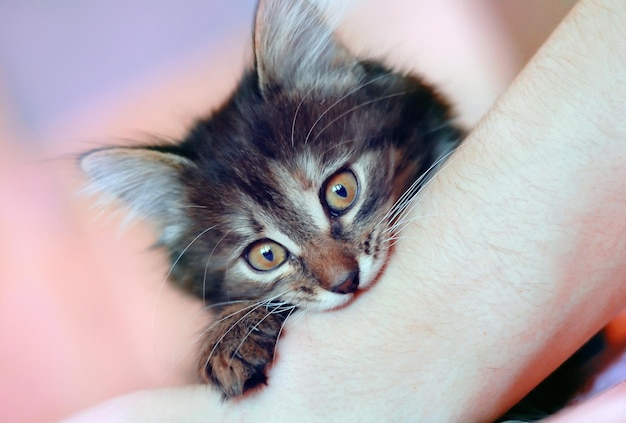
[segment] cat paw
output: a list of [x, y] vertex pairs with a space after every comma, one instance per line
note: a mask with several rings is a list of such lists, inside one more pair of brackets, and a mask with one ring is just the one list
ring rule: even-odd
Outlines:
[[221, 391], [224, 399], [232, 399], [240, 396], [250, 389], [266, 383], [266, 368], [272, 363], [276, 344], [288, 312], [278, 312], [264, 306], [251, 309], [251, 304], [238, 304], [224, 308], [211, 328], [207, 331], [198, 368], [201, 378], [207, 383], [213, 385]]

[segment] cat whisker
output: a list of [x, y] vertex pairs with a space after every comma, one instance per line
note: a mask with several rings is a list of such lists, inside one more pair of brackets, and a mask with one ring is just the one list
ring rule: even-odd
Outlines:
[[388, 233], [393, 234], [387, 238], [389, 239], [393, 239], [400, 233], [404, 230], [404, 228], [414, 221], [419, 220], [423, 220], [428, 218], [439, 217], [444, 217], [444, 214], [432, 214], [426, 215], [415, 216], [407, 219], [403, 219], [395, 223], [385, 230], [384, 233]]
[[[370, 104], [400, 96], [407, 94], [410, 91], [404, 91], [396, 93], [385, 96], [383, 96], [361, 103], [358, 105], [349, 109], [334, 119], [319, 131], [313, 140], [314, 143], [319, 137], [323, 132], [335, 123], [343, 118], [349, 114], [362, 108]], [[310, 134], [313, 129], [312, 127], [308, 134], [306, 139], [308, 140]], [[314, 125], [315, 126], [321, 118], [321, 115]]]
[[417, 178], [405, 192], [401, 195], [393, 206], [383, 219], [384, 220], [388, 219], [393, 220], [398, 216], [398, 209], [402, 210], [419, 191], [422, 187], [422, 183], [437, 166], [449, 157], [452, 151], [437, 159], [424, 173]]
[[[419, 191], [420, 191], [429, 185], [436, 177], [436, 176], [448, 166], [450, 165], [452, 159], [440, 166], [438, 165], [441, 163], [449, 156], [450, 156], [455, 149], [443, 156], [434, 163], [427, 171], [427, 173], [433, 172], [436, 169], [437, 172], [434, 174], [420, 186]], [[401, 214], [405, 216], [411, 213], [421, 199], [417, 195], [412, 198], [402, 207]]]
[[[389, 243], [391, 249], [393, 247], [402, 240], [405, 239], [409, 240], [413, 239], [417, 239], [417, 237], [403, 236], [402, 236]], [[402, 254], [400, 253], [395, 253], [398, 254]]]
[[310, 95], [312, 92], [314, 88], [312, 87], [302, 99], [299, 103], [294, 113], [294, 116], [292, 121], [291, 134], [291, 144], [293, 148], [295, 146], [294, 142], [295, 126], [296, 128], [297, 117], [301, 108], [303, 104]]
[[[247, 307], [244, 307], [224, 317], [213, 322], [206, 328], [192, 338], [189, 343], [189, 348], [182, 352], [178, 360], [179, 362], [186, 357], [193, 349], [193, 345], [197, 345], [197, 344], [203, 337], [203, 336], [221, 322], [237, 314], [245, 311], [257, 305], [257, 302]], [[200, 314], [200, 312], [205, 312], [211, 309], [219, 307], [224, 306], [242, 303], [249, 303], [249, 300], [230, 300], [232, 301], [227, 301], [211, 304], [204, 307], [198, 313], [194, 313], [196, 316]]]
[[[184, 348], [183, 351], [178, 351], [171, 365], [171, 368], [164, 373], [161, 377], [164, 380], [175, 370], [177, 365], [183, 362], [184, 359], [189, 356], [189, 355], [205, 333], [214, 326], [210, 326], [209, 328], [205, 329], [200, 333], [192, 337], [189, 342], [187, 348]], [[201, 315], [205, 315], [205, 312], [215, 308], [230, 305], [241, 303], [247, 303], [250, 301], [244, 300], [230, 300], [206, 305], [192, 314], [191, 321]], [[225, 318], [231, 317], [237, 313], [233, 313]], [[218, 321], [213, 323], [216, 324], [220, 322]], [[246, 309], [245, 308], [240, 310], [242, 311]], [[155, 323], [153, 319], [153, 326]]]
[[335, 144], [331, 146], [327, 149], [322, 152], [322, 156], [331, 151], [334, 149], [341, 147], [341, 146], [355, 141], [355, 139], [353, 138], [351, 139], [345, 140], [339, 143]]
[[[253, 309], [255, 310], [259, 307], [264, 306], [267, 301], [271, 301], [277, 298], [281, 295], [284, 295], [287, 291], [278, 294], [271, 298], [253, 302], [249, 305], [233, 312], [211, 323], [200, 335], [207, 333], [220, 323], [240, 313]], [[233, 303], [250, 303], [250, 301], [246, 300], [233, 300]], [[231, 303], [229, 300], [226, 304]]]
[[[172, 351], [174, 354], [171, 358], [169, 369], [164, 371], [164, 373], [159, 377], [159, 381], [166, 380], [173, 372], [177, 371], [177, 367], [194, 351], [195, 347], [206, 332], [206, 328], [202, 332], [191, 337], [188, 342], [182, 343], [185, 347], [181, 350]], [[209, 305], [193, 312], [190, 319], [191, 321], [201, 315], [205, 315], [206, 311], [211, 309], [217, 307], [241, 303], [250, 302], [245, 300], [235, 300], [231, 301], [226, 301]]]
[[413, 184], [404, 193], [394, 204], [381, 220], [379, 224], [386, 222], [393, 222], [397, 220], [404, 210], [411, 202], [415, 197], [419, 191], [419, 185], [422, 179], [420, 179]]
[[[233, 353], [230, 360], [230, 364], [240, 349], [253, 331], [259, 331], [258, 327], [270, 316], [274, 314], [281, 314], [285, 312], [289, 311], [289, 313], [283, 322], [277, 336], [277, 340], [279, 338], [284, 326], [287, 319], [293, 312], [298, 307], [284, 303], [279, 305], [267, 314], [254, 325], [247, 333], [243, 338]], [[274, 354], [275, 354], [278, 343], [276, 342], [274, 346]]]
[[207, 258], [204, 271], [203, 279], [202, 292], [202, 296], [203, 300], [206, 300], [206, 287], [208, 272], [209, 265], [212, 257], [215, 251], [219, 245], [232, 231], [228, 231], [220, 238], [213, 248], [211, 252]]
[[407, 219], [406, 216], [408, 216], [420, 200], [416, 195], [438, 175], [436, 174], [425, 180], [434, 170], [443, 170], [445, 167], [437, 167], [450, 156], [456, 149], [452, 150], [443, 155], [430, 166], [399, 198], [390, 209], [375, 226], [376, 227], [384, 223], [387, 227], [382, 232], [386, 237], [387, 248], [391, 249], [395, 246], [401, 237], [399, 235], [412, 221], [427, 217], [433, 217], [437, 215], [425, 216], [418, 216]]
[[[387, 74], [383, 74], [365, 83], [350, 91], [346, 94], [340, 98], [331, 105], [322, 113], [318, 117], [309, 130], [305, 138], [304, 143], [306, 145], [313, 131], [322, 118], [343, 101], [348, 98], [355, 93], [366, 87], [371, 84], [375, 83], [384, 77], [388, 76]], [[318, 134], [315, 139], [320, 135]]]
[[[277, 336], [277, 339], [280, 339], [280, 337], [288, 320], [292, 315], [298, 308], [297, 306], [292, 306], [292, 308], [289, 312], [289, 313], [282, 323]], [[272, 357], [272, 364], [274, 364], [274, 362], [276, 355], [278, 343], [277, 341], [274, 346], [274, 349]], [[303, 311], [302, 315], [305, 312]]]
[[285, 303], [277, 306], [273, 306], [273, 308], [270, 312], [270, 314], [280, 314], [284, 312], [288, 311], [297, 306], [291, 304]]
[[[415, 205], [414, 200], [419, 192], [433, 180], [436, 176], [436, 174], [430, 176], [430, 174], [436, 170], [441, 171], [444, 167], [438, 168], [442, 163], [449, 158], [452, 153], [457, 150], [455, 148], [440, 157], [421, 175], [411, 185], [398, 199], [395, 203], [385, 215], [378, 223], [379, 225], [385, 221], [393, 221], [398, 219], [405, 211], [410, 212]], [[410, 205], [414, 206], [409, 208]]]
[[194, 243], [204, 235], [219, 225], [220, 224], [218, 224], [211, 226], [202, 231], [187, 244], [187, 245], [173, 262], [161, 283], [158, 290], [152, 309], [151, 327], [153, 331], [156, 325], [156, 313], [161, 296], [164, 288], [169, 278], [175, 267], [179, 262], [184, 255]]
[[[378, 222], [376, 223], [375, 227], [382, 225], [389, 225], [390, 222], [396, 221], [403, 211], [413, 199], [419, 191], [419, 184], [422, 178], [420, 178], [412, 184], [394, 203]], [[382, 232], [384, 233], [389, 233], [389, 227]]]
[[419, 237], [414, 236], [400, 235], [398, 236], [391, 237], [387, 240], [390, 242], [390, 246], [393, 246], [397, 244], [397, 242], [398, 242], [404, 239], [410, 239], [408, 240], [414, 239], [418, 239]]
[[225, 301], [217, 303], [206, 305], [202, 308], [203, 311], [207, 311], [212, 309], [215, 308], [223, 306], [250, 302], [246, 300], [228, 300], [230, 301]]
[[231, 317], [239, 313], [243, 312], [247, 310], [247, 312], [241, 317], [226, 331], [222, 334], [211, 350], [205, 362], [205, 367], [208, 365], [215, 351], [221, 342], [236, 326], [239, 323], [248, 316], [259, 308], [264, 305], [260, 302], [256, 302], [250, 306], [243, 308], [232, 313], [222, 318], [210, 325], [207, 329], [203, 331], [203, 334], [208, 332], [214, 327], [218, 324]]
[[220, 224], [216, 224], [206, 229], [201, 232], [195, 237], [188, 244], [182, 251], [173, 263], [166, 275], [164, 279], [165, 280], [167, 280], [176, 266], [183, 256], [196, 241], [205, 234], [216, 227]]
[[432, 128], [427, 132], [426, 131], [426, 135], [429, 135], [437, 132], [443, 129], [450, 128], [450, 126], [451, 126], [449, 121], [442, 121], [440, 124]]
[[267, 299], [256, 302], [249, 306], [241, 310], [236, 311], [219, 320], [210, 326], [205, 332], [205, 333], [209, 331], [219, 323], [243, 311], [249, 310], [233, 324], [232, 324], [230, 328], [223, 333], [217, 341], [211, 350], [205, 362], [205, 367], [209, 365], [210, 360], [215, 352], [215, 351], [224, 338], [242, 321], [252, 313], [261, 307], [275, 299], [278, 298], [288, 292], [287, 290]]
[[232, 354], [229, 361], [229, 367], [232, 363], [232, 361], [238, 354], [238, 352], [241, 347], [248, 338], [252, 332], [259, 331], [258, 326], [264, 321], [272, 314], [268, 313], [261, 319], [251, 328], [249, 330], [240, 342], [233, 353]]

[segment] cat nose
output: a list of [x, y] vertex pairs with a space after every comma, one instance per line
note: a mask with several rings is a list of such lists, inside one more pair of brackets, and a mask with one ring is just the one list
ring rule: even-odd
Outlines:
[[330, 291], [341, 294], [346, 294], [353, 293], [356, 291], [359, 284], [359, 270], [355, 270], [348, 273], [346, 277], [330, 289], [332, 290]]

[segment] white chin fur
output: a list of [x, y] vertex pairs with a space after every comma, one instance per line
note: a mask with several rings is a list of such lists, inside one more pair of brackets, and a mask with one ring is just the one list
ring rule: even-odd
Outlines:
[[308, 303], [305, 308], [309, 310], [320, 311], [327, 311], [341, 306], [347, 303], [353, 298], [353, 294], [339, 294], [327, 291], [319, 293], [316, 297], [316, 303]]
[[379, 275], [387, 259], [388, 252], [384, 252], [376, 261], [370, 256], [362, 256], [359, 260], [360, 276], [360, 280], [359, 289], [367, 287], [373, 283]]

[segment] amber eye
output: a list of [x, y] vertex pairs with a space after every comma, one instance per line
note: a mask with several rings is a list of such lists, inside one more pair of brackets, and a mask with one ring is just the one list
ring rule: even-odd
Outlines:
[[323, 194], [325, 203], [333, 216], [338, 216], [348, 209], [354, 202], [358, 193], [358, 182], [353, 172], [349, 170], [344, 170], [334, 175], [326, 182]]
[[251, 267], [259, 271], [268, 271], [276, 268], [285, 262], [288, 254], [287, 250], [279, 244], [269, 239], [256, 241], [249, 247], [245, 255], [247, 261]]

